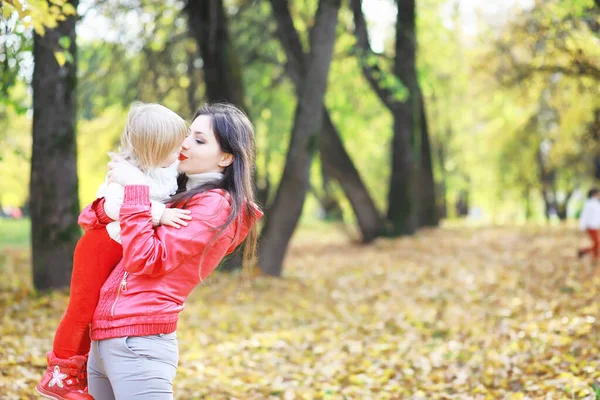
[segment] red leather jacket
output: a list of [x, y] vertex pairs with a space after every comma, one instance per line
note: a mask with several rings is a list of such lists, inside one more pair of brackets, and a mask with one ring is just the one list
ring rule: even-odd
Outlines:
[[[153, 227], [148, 186], [132, 185], [125, 187], [125, 196], [120, 212], [120, 220], [123, 257], [104, 284], [101, 291], [98, 304], [92, 320], [92, 340], [99, 340], [117, 337], [150, 335], [175, 332], [179, 315], [190, 292], [212, 272], [226, 255], [230, 253], [244, 240], [252, 226], [263, 214], [257, 209], [251, 218], [244, 216], [242, 225], [234, 221], [218, 238], [215, 229], [222, 225], [230, 215], [231, 207], [228, 194], [222, 190], [211, 190], [196, 196], [187, 208], [192, 212], [188, 226], [178, 229], [166, 226]], [[85, 208], [79, 218], [79, 224], [86, 230], [105, 227], [100, 199]]]

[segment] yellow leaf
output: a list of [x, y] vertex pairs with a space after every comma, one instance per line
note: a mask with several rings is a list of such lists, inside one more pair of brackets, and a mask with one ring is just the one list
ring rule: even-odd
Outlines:
[[4, 5], [2, 9], [3, 16], [6, 20], [7, 19], [12, 15], [12, 11], [10, 7], [8, 5]]
[[55, 52], [54, 53], [55, 57], [58, 63], [61, 67], [64, 66], [64, 65], [66, 61], [66, 57], [64, 53], [65, 52], [59, 51]]
[[181, 76], [179, 80], [180, 87], [185, 88], [189, 87], [190, 83], [190, 81], [189, 77], [185, 76]]
[[41, 36], [43, 36], [45, 33], [45, 28], [43, 24], [36, 20], [33, 20], [34, 29], [37, 34]]
[[62, 12], [66, 15], [77, 15], [77, 12], [75, 8], [72, 4], [68, 3], [65, 3], [62, 7]]
[[586, 389], [583, 389], [578, 392], [578, 396], [581, 398], [585, 397], [589, 395], [589, 391], [586, 387]]
[[21, 14], [23, 11], [23, 5], [20, 0], [14, 0], [12, 3], [12, 4], [19, 14]]

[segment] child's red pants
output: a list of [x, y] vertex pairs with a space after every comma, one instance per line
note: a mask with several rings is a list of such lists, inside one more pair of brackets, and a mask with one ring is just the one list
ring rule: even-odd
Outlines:
[[122, 258], [122, 246], [111, 238], [105, 228], [87, 231], [78, 242], [74, 254], [73, 266], [70, 290], [70, 297], [67, 309], [55, 333], [53, 350], [56, 356], [62, 359], [66, 359], [76, 355], [86, 355], [90, 349], [90, 324], [99, 299], [100, 289], [110, 273]]

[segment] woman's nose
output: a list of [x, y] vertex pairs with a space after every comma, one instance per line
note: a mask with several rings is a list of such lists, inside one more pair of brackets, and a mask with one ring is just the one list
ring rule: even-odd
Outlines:
[[189, 149], [188, 139], [185, 139], [182, 144], [181, 147], [181, 149]]

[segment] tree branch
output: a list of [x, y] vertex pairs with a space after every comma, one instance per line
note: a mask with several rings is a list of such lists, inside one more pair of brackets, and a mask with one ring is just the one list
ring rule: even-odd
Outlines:
[[393, 99], [394, 95], [391, 91], [381, 85], [378, 77], [385, 73], [380, 69], [376, 63], [370, 63], [368, 59], [377, 54], [372, 49], [370, 43], [362, 6], [362, 0], [351, 0], [351, 5], [354, 16], [356, 44], [357, 48], [357, 56], [365, 77], [373, 89], [380, 99], [388, 109], [393, 109], [395, 103]]
[[277, 32], [287, 59], [287, 67], [290, 77], [298, 89], [301, 85], [302, 79], [306, 72], [305, 59], [305, 55], [300, 38], [295, 29], [287, 1], [277, 0], [270, 0], [274, 15], [276, 20]]

